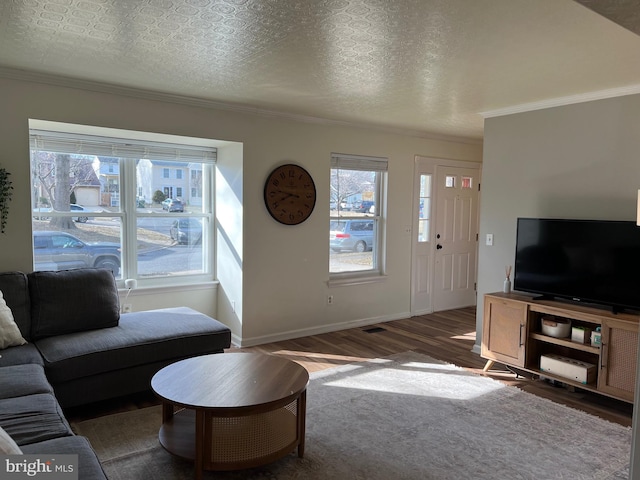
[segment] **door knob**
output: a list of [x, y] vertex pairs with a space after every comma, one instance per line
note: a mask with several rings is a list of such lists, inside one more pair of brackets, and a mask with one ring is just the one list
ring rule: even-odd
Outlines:
[[441, 244], [437, 244], [436, 247], [438, 250], [443, 248], [443, 246]]

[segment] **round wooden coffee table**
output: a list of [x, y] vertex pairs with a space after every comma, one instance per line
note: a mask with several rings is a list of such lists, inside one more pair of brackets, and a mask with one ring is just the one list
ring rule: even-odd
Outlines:
[[159, 434], [159, 442], [169, 453], [195, 461], [195, 478], [202, 478], [203, 470], [231, 470], [249, 468], [272, 462], [297, 449], [299, 458], [304, 455], [306, 392], [309, 376], [305, 368], [294, 362], [280, 357], [256, 353], [221, 353], [190, 358], [170, 365], [160, 370], [151, 380], [152, 389], [162, 401], [163, 419]]

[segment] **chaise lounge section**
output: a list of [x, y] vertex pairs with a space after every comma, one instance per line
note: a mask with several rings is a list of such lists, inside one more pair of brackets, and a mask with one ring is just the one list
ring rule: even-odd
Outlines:
[[182, 307], [120, 314], [117, 287], [111, 271], [99, 269], [81, 269], [56, 272], [0, 272], [0, 290], [7, 307], [0, 302], [0, 313], [8, 307], [13, 327], [0, 318], [0, 357], [0, 425], [23, 453], [52, 454], [78, 454], [80, 475], [82, 479], [106, 478], [87, 440], [74, 435], [61, 409], [148, 390], [152, 375], [166, 365], [191, 356], [222, 352], [230, 346], [231, 332], [225, 325], [190, 308]]

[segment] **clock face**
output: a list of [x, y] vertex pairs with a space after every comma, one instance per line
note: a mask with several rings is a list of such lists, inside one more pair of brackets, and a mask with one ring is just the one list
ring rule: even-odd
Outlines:
[[300, 224], [310, 216], [314, 208], [316, 200], [316, 192], [315, 185], [311, 176], [304, 168], [293, 164], [286, 164], [276, 168], [271, 172], [266, 181], [264, 191], [264, 199], [266, 207], [273, 218], [279, 222], [288, 225]]

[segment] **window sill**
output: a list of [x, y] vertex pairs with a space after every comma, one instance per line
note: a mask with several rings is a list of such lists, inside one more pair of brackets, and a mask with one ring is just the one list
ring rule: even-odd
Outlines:
[[327, 283], [329, 287], [336, 287], [377, 283], [386, 281], [387, 277], [386, 275], [374, 274], [369, 275], [351, 276], [342, 276], [329, 279]]
[[[130, 296], [153, 295], [169, 292], [193, 291], [198, 290], [212, 290], [217, 289], [219, 282], [217, 281], [207, 281], [209, 282], [193, 283], [186, 283], [170, 285], [143, 286], [139, 286], [136, 288], [131, 290]], [[118, 287], [119, 294], [126, 294], [128, 290], [125, 288]]]

